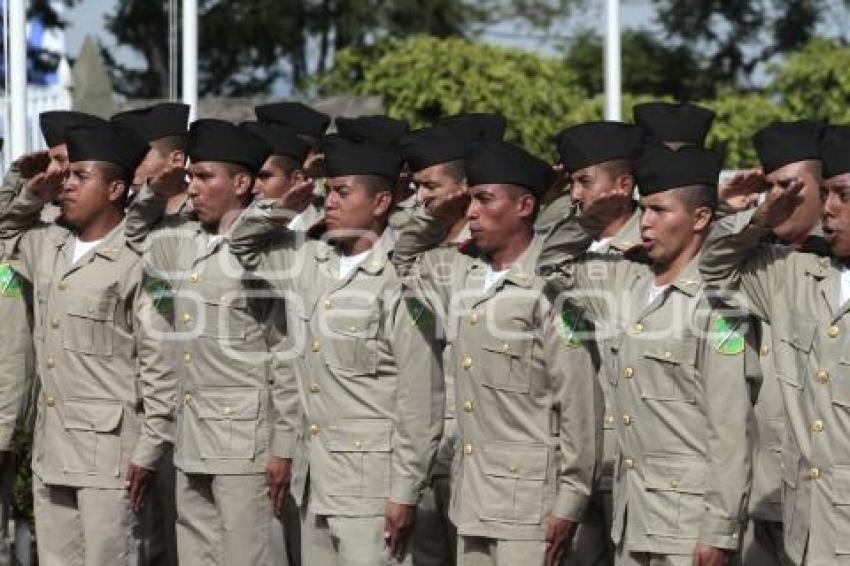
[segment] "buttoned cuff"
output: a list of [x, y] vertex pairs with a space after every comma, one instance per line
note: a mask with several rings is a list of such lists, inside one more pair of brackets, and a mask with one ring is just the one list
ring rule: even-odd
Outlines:
[[10, 450], [11, 442], [15, 429], [15, 423], [0, 425], [0, 451], [6, 451]]
[[703, 544], [718, 548], [729, 550], [736, 550], [740, 545], [741, 521], [716, 518], [709, 518], [704, 519], [700, 527], [699, 542]]
[[162, 441], [155, 440], [145, 435], [140, 435], [134, 450], [131, 460], [134, 465], [151, 470], [155, 469], [156, 464], [165, 451], [165, 447]]
[[272, 434], [270, 452], [272, 456], [284, 459], [292, 459], [294, 455], [294, 451], [296, 440], [296, 435], [294, 432], [279, 430], [274, 430]]
[[390, 498], [391, 502], [407, 505], [417, 505], [420, 499], [421, 493], [424, 488], [424, 482], [415, 480], [410, 477], [393, 474], [391, 481]]
[[551, 513], [554, 516], [561, 519], [579, 522], [583, 519], [584, 513], [589, 501], [589, 497], [585, 494], [565, 489], [560, 489], [556, 497]]

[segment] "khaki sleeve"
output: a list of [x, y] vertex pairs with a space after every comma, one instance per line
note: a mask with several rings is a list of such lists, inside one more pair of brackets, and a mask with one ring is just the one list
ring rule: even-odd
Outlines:
[[393, 250], [392, 261], [401, 276], [406, 278], [419, 256], [427, 251], [432, 249], [439, 245], [444, 238], [449, 228], [449, 224], [431, 215], [425, 208], [420, 206], [415, 208], [413, 213], [408, 216], [405, 222], [399, 228]]
[[272, 358], [270, 365], [271, 377], [271, 421], [272, 425], [271, 438], [271, 455], [279, 458], [290, 459], [294, 457], [300, 403], [299, 402], [297, 382], [295, 372], [296, 361], [286, 336], [285, 319], [286, 321], [285, 304], [283, 299], [273, 299], [271, 319], [276, 326], [280, 322], [276, 332], [269, 328], [269, 348]]
[[740, 545], [739, 537], [746, 526], [749, 495], [751, 486], [753, 450], [751, 388], [756, 385], [749, 382], [746, 369], [747, 350], [755, 347], [753, 320], [745, 317], [723, 316], [713, 310], [710, 320], [712, 325], [703, 342], [701, 370], [704, 389], [702, 410], [706, 416], [707, 432], [705, 483], [705, 498], [706, 509], [700, 528], [699, 541], [705, 544], [724, 549], [735, 549]]
[[544, 329], [543, 353], [549, 372], [555, 405], [555, 416], [557, 440], [560, 450], [557, 490], [552, 512], [558, 518], [576, 521], [581, 520], [590, 497], [598, 454], [602, 449], [601, 440], [604, 405], [601, 388], [596, 377], [599, 366], [599, 355], [592, 337], [592, 328], [573, 309], [550, 312], [550, 318]]
[[8, 241], [14, 239], [23, 233], [40, 225], [40, 215], [45, 203], [38, 197], [26, 190], [22, 190], [10, 201], [5, 209], [0, 210], [0, 239]]
[[555, 228], [560, 223], [576, 213], [573, 202], [568, 191], [566, 191], [543, 207], [535, 220], [534, 227], [535, 233], [544, 236], [548, 236]]
[[6, 174], [3, 179], [2, 185], [0, 185], [0, 215], [7, 209], [15, 198], [26, 185], [26, 180], [21, 175], [18, 169], [17, 163], [13, 162], [9, 170]]
[[392, 327], [387, 329], [397, 370], [397, 377], [394, 424], [392, 434], [391, 488], [390, 500], [407, 505], [416, 505], [426, 481], [427, 475], [437, 449], [442, 432], [445, 398], [439, 347], [433, 333], [428, 327], [412, 317], [409, 309], [403, 300], [396, 300], [392, 308]]
[[132, 455], [133, 464], [152, 470], [164, 451], [166, 443], [174, 443], [174, 418], [176, 410], [177, 379], [176, 356], [168, 339], [172, 327], [169, 314], [157, 300], [162, 298], [144, 287], [141, 271], [135, 289], [133, 307], [134, 333], [138, 359], [138, 387], [144, 415], [141, 431]]
[[125, 217], [125, 239], [129, 247], [140, 254], [144, 253], [150, 244], [151, 239], [147, 238], [164, 217], [167, 205], [167, 199], [155, 193], [145, 184], [128, 208]]
[[4, 321], [5, 332], [0, 345], [0, 451], [9, 450], [11, 440], [25, 400], [25, 395], [29, 388], [34, 371], [34, 357], [31, 328], [27, 308], [25, 283], [10, 264], [0, 264], [0, 320]]

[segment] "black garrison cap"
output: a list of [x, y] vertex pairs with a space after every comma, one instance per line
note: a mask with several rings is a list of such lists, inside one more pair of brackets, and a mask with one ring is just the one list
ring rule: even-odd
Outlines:
[[186, 135], [190, 109], [189, 105], [179, 103], [167, 102], [143, 108], [118, 113], [111, 117], [111, 121], [122, 123], [137, 132], [139, 136], [149, 142], [171, 136]]
[[671, 189], [699, 185], [705, 186], [716, 192], [722, 165], [722, 157], [715, 152], [694, 146], [685, 146], [675, 151], [661, 144], [648, 144], [636, 161], [636, 178], [640, 195], [645, 196], [666, 191]]
[[128, 174], [133, 173], [149, 151], [149, 145], [132, 130], [121, 124], [114, 124], [102, 120], [102, 124], [85, 124], [68, 127], [65, 131], [65, 138], [68, 148], [69, 162], [92, 161], [99, 161], [108, 162], [118, 165]]
[[822, 174], [824, 179], [828, 179], [840, 175], [850, 173], [850, 126], [846, 125], [831, 125], [826, 127], [821, 146], [821, 158], [823, 170]]
[[249, 122], [243, 122], [240, 126], [266, 141], [271, 148], [272, 155], [281, 155], [290, 157], [300, 164], [304, 162], [311, 148], [310, 144], [303, 140], [294, 129], [277, 123]]
[[402, 168], [402, 161], [400, 152], [396, 147], [372, 142], [359, 142], [350, 140], [335, 133], [325, 137], [322, 142], [322, 147], [325, 157], [325, 171], [327, 177], [336, 177], [352, 175], [371, 175], [383, 177], [393, 180], [397, 180]]
[[805, 120], [793, 122], [774, 122], [763, 128], [754, 135], [753, 142], [762, 165], [764, 174], [769, 174], [788, 164], [803, 161], [820, 159], [820, 145], [826, 125], [822, 122]]
[[203, 162], [207, 161], [232, 163], [242, 165], [254, 173], [258, 172], [271, 152], [271, 147], [261, 138], [247, 130], [227, 121], [212, 119], [200, 119], [191, 124], [188, 135], [186, 152], [192, 162]]
[[468, 152], [472, 143], [477, 140], [473, 133], [459, 128], [440, 126], [434, 126], [412, 131], [401, 140], [401, 148], [403, 156], [411, 170], [415, 173], [435, 165], [457, 160], [462, 160]]
[[607, 161], [626, 159], [630, 160], [635, 158], [640, 149], [644, 133], [640, 127], [620, 122], [608, 121], [599, 121], [582, 124], [565, 129], [556, 138], [560, 159], [567, 171], [573, 172]]
[[473, 144], [465, 159], [465, 165], [468, 184], [472, 186], [484, 184], [505, 184], [521, 186], [526, 188], [536, 196], [542, 195], [551, 185], [553, 172], [549, 164], [530, 154], [520, 147], [503, 141], [485, 141]]
[[42, 112], [39, 116], [40, 127], [47, 146], [54, 147], [66, 142], [65, 135], [66, 129], [73, 126], [86, 125], [102, 125], [107, 122], [101, 118], [90, 114], [74, 111], [67, 111], [62, 110], [54, 111]]
[[704, 145], [706, 137], [715, 118], [715, 113], [709, 109], [687, 102], [674, 103], [660, 102], [651, 102], [637, 105], [633, 109], [634, 123], [643, 128], [651, 137], [661, 142], [677, 142], [700, 146]]
[[391, 145], [398, 144], [402, 137], [411, 130], [407, 121], [395, 119], [382, 115], [373, 115], [350, 118], [340, 117], [335, 119], [337, 131], [342, 137], [358, 142], [372, 142]]
[[294, 129], [300, 134], [318, 138], [324, 135], [331, 121], [329, 116], [310, 107], [300, 102], [281, 102], [261, 105], [254, 108], [257, 120], [261, 122], [274, 122], [286, 125]]

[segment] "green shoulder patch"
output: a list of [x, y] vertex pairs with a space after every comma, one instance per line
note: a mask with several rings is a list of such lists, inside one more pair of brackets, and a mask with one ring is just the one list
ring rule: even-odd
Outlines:
[[429, 332], [433, 332], [435, 327], [435, 317], [433, 312], [418, 298], [414, 296], [407, 296], [405, 301], [408, 312], [414, 324], [418, 326], [422, 331]]
[[718, 316], [714, 321], [710, 339], [713, 346], [719, 353], [726, 355], [736, 355], [742, 353], [745, 348], [745, 338], [738, 330], [740, 323], [731, 324], [724, 316]]
[[20, 275], [7, 263], [0, 263], [0, 296], [14, 298], [20, 298], [22, 295], [23, 284]]
[[173, 292], [170, 284], [165, 280], [152, 277], [146, 275], [144, 285], [145, 290], [151, 298], [156, 309], [163, 315], [172, 314], [174, 309], [174, 303]]
[[589, 326], [584, 318], [576, 311], [569, 309], [564, 309], [557, 318], [557, 325], [559, 334], [564, 345], [575, 348], [583, 346], [585, 343], [584, 337], [589, 331]]

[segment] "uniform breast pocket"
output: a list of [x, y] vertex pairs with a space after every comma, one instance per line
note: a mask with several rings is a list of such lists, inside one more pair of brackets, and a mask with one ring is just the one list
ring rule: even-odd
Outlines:
[[122, 422], [123, 406], [118, 402], [107, 402], [100, 400], [66, 400], [62, 405], [61, 415], [68, 442], [60, 446], [55, 446], [51, 449], [60, 455], [63, 466], [68, 472], [82, 474], [105, 475], [116, 477], [121, 473], [120, 467], [122, 442], [119, 428]]
[[775, 358], [774, 369], [778, 378], [786, 385], [799, 389], [805, 389], [805, 382], [811, 375], [810, 356], [812, 352], [817, 325], [795, 318], [796, 320], [793, 326], [784, 330], [775, 341]]
[[634, 377], [642, 398], [661, 401], [676, 401], [694, 403], [696, 396], [695, 355], [696, 346], [694, 341], [671, 342], [666, 344], [650, 347], [644, 350], [641, 371]]
[[69, 298], [66, 308], [66, 318], [63, 328], [63, 346], [68, 350], [85, 354], [108, 356], [112, 355], [115, 335], [115, 319], [118, 302], [118, 297], [109, 293], [99, 297], [87, 296], [74, 296]]
[[647, 530], [649, 534], [681, 538], [692, 538], [698, 536], [699, 526], [706, 509], [703, 497], [705, 464], [700, 460], [672, 456], [647, 457], [642, 467], [646, 501], [644, 508]]
[[[246, 338], [246, 321], [250, 316], [245, 297], [223, 295], [218, 298], [203, 298], [197, 306], [203, 312], [198, 319], [199, 328], [198, 333], [202, 336], [226, 343], [243, 342]], [[178, 319], [182, 316], [178, 312]]]
[[507, 339], [503, 340], [492, 340], [482, 345], [482, 358], [480, 372], [481, 385], [497, 390], [516, 393], [529, 393], [531, 385], [531, 359], [533, 355], [534, 343], [533, 339]]
[[316, 463], [325, 469], [317, 473], [326, 473], [327, 484], [325, 488], [330, 495], [375, 498], [389, 497], [390, 485], [391, 422], [383, 419], [346, 421], [329, 427], [324, 438], [329, 453], [329, 463]]
[[191, 427], [194, 420], [198, 428], [197, 435], [199, 453], [202, 458], [215, 459], [252, 459], [257, 451], [257, 432], [260, 408], [260, 390], [248, 388], [217, 388], [198, 390], [193, 397], [191, 406], [194, 410], [196, 419], [185, 419], [184, 422]]
[[480, 467], [480, 474], [475, 480], [480, 519], [484, 520], [523, 524], [539, 524], [543, 519], [545, 490], [549, 464], [549, 452], [546, 448], [482, 446], [476, 453], [475, 457]]
[[328, 340], [322, 351], [328, 365], [351, 375], [364, 376], [373, 376], [377, 373], [378, 357], [378, 334], [380, 323], [378, 313], [370, 311], [355, 313], [353, 312], [324, 317]]
[[836, 466], [833, 471], [832, 486], [835, 526], [835, 553], [841, 555], [846, 555], [850, 554], [850, 467], [846, 466]]

